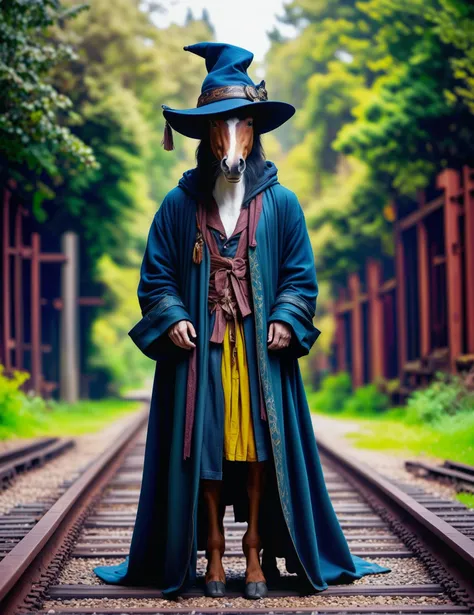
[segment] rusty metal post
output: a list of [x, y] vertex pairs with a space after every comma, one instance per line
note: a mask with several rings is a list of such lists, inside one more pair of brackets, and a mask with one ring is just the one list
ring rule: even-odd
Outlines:
[[[431, 352], [431, 344], [430, 333], [431, 329], [430, 314], [430, 276], [429, 269], [428, 236], [424, 217], [416, 223], [418, 262], [419, 309], [420, 325], [420, 353], [421, 357], [425, 357]], [[418, 202], [420, 210], [425, 202], [425, 194], [421, 193]]]
[[334, 303], [334, 315], [336, 322], [336, 360], [337, 366], [336, 371], [343, 371], [347, 368], [345, 360], [345, 343], [346, 345], [344, 326], [344, 316], [340, 313], [339, 308], [343, 300], [343, 292], [340, 288], [337, 299]]
[[62, 266], [61, 275], [61, 288], [63, 308], [61, 312], [60, 339], [60, 399], [72, 404], [79, 400], [79, 307], [78, 303], [79, 287], [79, 250], [77, 233], [68, 232], [62, 235], [62, 251], [66, 259]]
[[460, 192], [460, 177], [458, 172], [452, 169], [447, 169], [438, 175], [437, 180], [438, 188], [444, 189], [445, 195], [444, 213], [445, 231], [446, 273], [447, 287], [449, 358], [451, 371], [456, 371], [456, 359], [462, 352], [462, 330], [463, 320], [462, 287], [461, 277], [462, 273], [461, 248], [459, 222], [459, 217], [461, 209], [458, 199]]
[[11, 192], [5, 188], [3, 191], [3, 214], [2, 219], [3, 225], [2, 248], [2, 265], [3, 285], [2, 292], [3, 314], [3, 332], [2, 339], [3, 355], [0, 359], [3, 363], [7, 372], [11, 370], [11, 356], [10, 352], [11, 332], [11, 307], [10, 300], [11, 300], [9, 256], [10, 238], [9, 217]]
[[383, 300], [379, 292], [382, 282], [382, 270], [381, 263], [369, 258], [366, 265], [367, 277], [368, 304], [369, 314], [368, 325], [369, 329], [368, 334], [370, 358], [370, 380], [385, 376], [385, 358], [384, 345], [385, 347]]
[[42, 381], [41, 358], [41, 297], [40, 290], [41, 286], [40, 271], [40, 237], [39, 233], [32, 233], [31, 242], [31, 382], [30, 387], [36, 394], [41, 394]]
[[467, 342], [467, 353], [474, 354], [474, 170], [464, 165], [463, 170], [464, 204], [465, 220], [464, 228], [465, 238], [464, 244], [465, 254], [465, 273], [466, 303], [466, 316], [465, 320], [467, 324], [466, 340]]
[[24, 324], [23, 319], [24, 315], [23, 296], [23, 238], [22, 234], [23, 220], [23, 212], [21, 206], [18, 206], [15, 215], [14, 246], [15, 246], [14, 263], [14, 307], [15, 329], [15, 368], [21, 371], [24, 367], [23, 355], [24, 335]]
[[363, 358], [363, 354], [364, 350], [363, 345], [362, 314], [362, 310], [360, 298], [360, 278], [358, 273], [350, 273], [348, 282], [352, 303], [353, 301], [352, 316], [352, 380], [354, 388], [364, 385]]
[[403, 234], [397, 219], [394, 229], [395, 239], [395, 246], [396, 286], [397, 290], [396, 295], [397, 326], [398, 334], [398, 374], [401, 379], [407, 359], [407, 315], [406, 313], [405, 262]]
[[336, 318], [336, 338], [337, 342], [336, 351], [337, 371], [343, 371], [346, 369], [345, 360], [345, 340], [344, 323], [343, 316], [337, 313]]

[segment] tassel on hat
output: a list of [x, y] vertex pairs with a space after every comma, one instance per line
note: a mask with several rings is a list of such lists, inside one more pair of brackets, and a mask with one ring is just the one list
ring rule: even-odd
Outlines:
[[166, 151], [169, 151], [174, 150], [174, 144], [172, 128], [167, 120], [165, 123], [163, 139], [162, 139], [161, 143]]

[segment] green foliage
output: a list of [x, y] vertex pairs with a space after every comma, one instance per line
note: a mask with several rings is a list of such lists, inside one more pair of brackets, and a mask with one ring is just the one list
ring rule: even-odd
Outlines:
[[[94, 173], [68, 181], [57, 194], [54, 206], [66, 209], [67, 214], [60, 217], [58, 232], [66, 227], [75, 229], [86, 239], [88, 266], [93, 277], [97, 272], [96, 265], [103, 254], [107, 254], [124, 266], [130, 264], [131, 250], [143, 250], [147, 226], [172, 181], [172, 169], [177, 157], [184, 157], [179, 142], [177, 151], [171, 154], [163, 150], [161, 143], [164, 124], [160, 106], [162, 102], [179, 106], [193, 103], [203, 69], [202, 62], [190, 53], [182, 70], [170, 73], [169, 67], [177, 64], [184, 56], [183, 45], [197, 38], [207, 38], [207, 27], [203, 22], [193, 21], [186, 27], [173, 26], [163, 31], [156, 27], [154, 9], [130, 0], [121, 0], [111, 3], [106, 0], [94, 0], [88, 11], [80, 14], [67, 29], [57, 28], [53, 33], [55, 44], [68, 44], [76, 49], [76, 56], [54, 73], [53, 82], [71, 98], [78, 116], [73, 125], [74, 132], [93, 146], [100, 166]], [[51, 219], [58, 219], [51, 210]]]
[[59, 403], [52, 400], [46, 401], [40, 397], [26, 393], [21, 388], [30, 377], [29, 373], [17, 371], [10, 377], [5, 376], [4, 366], [0, 364], [0, 440], [12, 438], [66, 435], [77, 435], [91, 432], [100, 429], [124, 414], [136, 410], [139, 406], [138, 402], [118, 399], [104, 399], [100, 401], [93, 401], [85, 400], [72, 405], [63, 403]]
[[81, 173], [97, 166], [91, 149], [65, 125], [64, 120], [72, 116], [71, 100], [51, 84], [48, 79], [51, 70], [65, 61], [75, 57], [71, 46], [63, 44], [53, 45], [44, 38], [51, 27], [78, 13], [80, 9], [67, 12], [59, 0], [37, 0], [33, 3], [17, 0], [3, 0], [0, 13], [0, 87], [2, 94], [0, 101], [0, 172], [3, 178], [21, 177], [26, 169], [52, 177], [60, 174], [60, 168], [67, 168], [69, 172]]
[[436, 423], [414, 423], [404, 419], [404, 415], [397, 411], [390, 411], [381, 415], [374, 415], [357, 420], [361, 429], [348, 434], [351, 439], [358, 447], [398, 454], [405, 458], [409, 455], [423, 455], [435, 460], [451, 459], [457, 461], [474, 465], [474, 413], [464, 413], [453, 416], [448, 416]]
[[468, 493], [462, 493], [462, 492], [456, 494], [456, 499], [460, 502], [462, 503], [469, 508], [474, 508], [474, 494]]
[[15, 433], [20, 433], [25, 425], [37, 424], [37, 415], [45, 411], [46, 405], [42, 398], [25, 394], [20, 388], [29, 378], [29, 374], [25, 372], [15, 371], [11, 377], [6, 376], [4, 370], [4, 366], [0, 364], [0, 439], [4, 439]]
[[313, 410], [331, 413], [337, 413], [342, 412], [347, 401], [350, 397], [352, 393], [351, 376], [346, 372], [339, 372], [335, 374], [329, 374], [323, 381], [320, 390], [309, 395], [309, 402]]
[[[460, 376], [442, 372], [437, 372], [432, 383], [424, 389], [420, 389], [412, 393], [407, 401], [407, 419], [416, 422], [435, 424], [442, 422], [447, 417], [453, 417], [470, 413], [474, 413], [474, 392], [468, 389]], [[459, 420], [464, 420], [463, 415], [459, 418], [453, 420], [452, 424]]]
[[331, 280], [334, 286], [345, 283], [348, 272], [361, 268], [368, 254], [375, 257], [390, 256], [392, 251], [391, 221], [385, 219], [383, 212], [388, 202], [398, 195], [412, 195], [432, 180], [434, 173], [448, 166], [458, 167], [474, 161], [474, 4], [463, 0], [379, 0], [319, 0], [294, 0], [285, 6], [282, 21], [296, 27], [298, 36], [288, 41], [276, 31], [271, 34], [272, 46], [267, 58], [267, 80], [269, 91], [279, 99], [290, 100], [298, 109], [295, 119], [277, 132], [288, 157], [281, 165], [283, 180], [299, 194], [310, 224], [321, 280]]
[[359, 387], [355, 390], [353, 395], [346, 400], [343, 409], [344, 413], [351, 415], [379, 414], [385, 412], [389, 407], [389, 397], [380, 391], [378, 387], [374, 384], [371, 384]]
[[474, 17], [474, 9], [461, 2], [443, 4], [435, 0], [418, 0], [409, 4], [401, 0], [370, 0], [359, 4], [361, 9], [377, 26], [375, 45], [381, 58], [385, 57], [386, 67], [374, 82], [370, 96], [355, 109], [356, 123], [344, 127], [334, 145], [345, 153], [355, 155], [369, 165], [376, 177], [386, 177], [387, 186], [402, 194], [414, 194], [415, 190], [424, 187], [438, 169], [445, 166], [460, 167], [473, 153], [474, 127], [470, 111], [464, 100], [455, 94], [461, 85], [453, 67], [459, 61], [467, 63], [466, 50], [444, 42], [439, 25], [443, 12], [447, 11], [452, 19], [462, 22], [466, 16]]
[[99, 369], [108, 372], [111, 382], [110, 388], [113, 393], [119, 393], [123, 387], [133, 387], [142, 382], [145, 376], [151, 374], [153, 363], [139, 351], [137, 347], [132, 343], [128, 333], [131, 327], [140, 318], [140, 313], [137, 307], [137, 296], [136, 291], [139, 279], [139, 267], [119, 267], [109, 256], [104, 254], [99, 263], [99, 278], [106, 289], [105, 297], [110, 308], [95, 320], [92, 330], [92, 339], [94, 346], [94, 350], [91, 360], [91, 367], [95, 370]]
[[360, 387], [352, 391], [351, 377], [349, 373], [340, 371], [334, 374], [330, 374], [325, 377], [319, 390], [310, 394], [310, 405], [313, 411], [331, 414], [343, 414], [349, 416], [361, 416], [379, 414], [385, 412], [389, 407], [389, 397], [383, 393], [377, 385], [371, 384]]
[[[307, 395], [312, 410], [342, 420], [350, 418], [351, 424], [358, 424], [358, 430], [346, 434], [356, 445], [362, 448], [399, 454], [405, 457], [410, 454], [425, 455], [439, 459], [450, 459], [474, 465], [474, 392], [467, 387], [468, 380], [448, 373], [438, 372], [433, 381], [427, 388], [414, 391], [409, 397], [405, 406], [389, 408], [389, 397], [379, 389], [388, 390], [393, 385], [391, 381], [360, 387], [352, 394], [347, 389], [348, 375], [343, 373], [328, 376], [322, 385], [321, 391]], [[346, 390], [346, 394], [336, 398], [338, 381]]]
[[[202, 60], [182, 50], [185, 44], [212, 38], [205, 13], [202, 20], [190, 19], [187, 25], [159, 29], [160, 14], [154, 3], [138, 3], [134, 0], [93, 0], [88, 11], [80, 14], [66, 29], [58, 28], [51, 33], [55, 44], [68, 44], [76, 50], [76, 56], [54, 73], [52, 82], [70, 97], [78, 114], [71, 125], [75, 133], [93, 146], [101, 167], [86, 176], [77, 176], [57, 189], [55, 201], [46, 207], [51, 229], [55, 234], [71, 228], [80, 234], [85, 249], [81, 257], [82, 292], [87, 295], [102, 294], [106, 299], [106, 307], [97, 310], [91, 333], [88, 368], [107, 374], [112, 392], [124, 383], [136, 385], [151, 365], [134, 346], [127, 333], [140, 317], [136, 291], [140, 264], [150, 223], [166, 192], [174, 186], [182, 166], [188, 168], [193, 165], [185, 139], [176, 134], [175, 152], [165, 152], [161, 144], [164, 125], [161, 103], [182, 107], [195, 105], [205, 70]], [[75, 0], [68, 0], [71, 6], [77, 5]]]

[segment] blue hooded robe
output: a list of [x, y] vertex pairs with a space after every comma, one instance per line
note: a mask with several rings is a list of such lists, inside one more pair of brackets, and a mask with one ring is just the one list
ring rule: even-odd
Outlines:
[[[130, 332], [132, 339], [145, 354], [157, 362], [148, 425], [142, 482], [135, 525], [129, 554], [120, 565], [94, 567], [94, 572], [107, 583], [126, 585], [147, 585], [161, 589], [165, 596], [177, 595], [196, 581], [197, 551], [206, 548], [207, 520], [200, 487], [203, 441], [208, 429], [205, 419], [210, 375], [210, 340], [212, 320], [207, 302], [210, 268], [209, 251], [204, 244], [202, 263], [194, 264], [192, 256], [196, 235], [197, 173], [193, 168], [184, 174], [178, 185], [167, 194], [151, 225], [142, 266], [138, 294], [143, 317]], [[246, 202], [263, 191], [262, 211], [256, 231], [257, 246], [248, 250], [250, 276], [254, 311], [245, 332], [250, 377], [255, 380], [260, 375], [268, 421], [267, 426], [271, 444], [271, 470], [267, 475], [259, 518], [260, 530], [265, 556], [285, 558], [287, 572], [295, 572], [315, 590], [325, 590], [329, 584], [348, 583], [365, 575], [391, 571], [351, 554], [327, 492], [307, 401], [297, 359], [309, 352], [320, 332], [313, 324], [318, 288], [313, 254], [302, 209], [295, 194], [278, 183], [276, 165], [266, 160], [264, 173], [247, 197]], [[191, 457], [183, 459], [187, 371], [190, 351], [177, 347], [167, 335], [168, 327], [182, 319], [191, 320], [197, 333], [197, 386]], [[247, 521], [247, 504], [245, 484], [245, 462], [228, 462], [224, 474], [224, 502], [233, 506], [236, 521]], [[270, 352], [267, 348], [268, 323], [276, 320], [286, 322], [292, 328], [292, 341], [287, 348]]]

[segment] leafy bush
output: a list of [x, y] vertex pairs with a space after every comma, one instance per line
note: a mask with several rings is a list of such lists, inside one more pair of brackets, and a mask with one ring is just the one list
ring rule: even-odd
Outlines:
[[24, 393], [20, 388], [30, 376], [27, 372], [15, 371], [11, 377], [7, 377], [4, 372], [4, 366], [0, 364], [0, 440], [10, 436], [12, 432], [23, 435], [27, 435], [33, 432], [34, 427], [38, 426], [42, 421], [43, 412], [46, 408], [46, 404], [42, 398]]
[[416, 391], [411, 394], [407, 401], [407, 419], [413, 422], [438, 423], [448, 417], [474, 411], [474, 392], [469, 390], [465, 385], [461, 377], [457, 375], [441, 372], [437, 372], [433, 381], [428, 387]]
[[342, 411], [345, 403], [352, 393], [351, 376], [346, 372], [337, 372], [339, 373], [329, 375], [324, 379], [320, 390], [310, 395], [310, 404], [313, 410], [331, 413], [337, 413]]
[[357, 388], [352, 396], [345, 401], [343, 411], [348, 414], [366, 415], [369, 414], [379, 414], [388, 410], [390, 400], [389, 397], [379, 390], [376, 384], [368, 384], [368, 385]]
[[126, 413], [136, 410], [139, 406], [137, 402], [121, 399], [108, 398], [97, 401], [86, 400], [71, 404], [50, 400], [46, 401], [32, 393], [26, 393], [19, 388], [29, 379], [29, 374], [25, 372], [15, 371], [11, 378], [5, 375], [4, 367], [0, 364], [0, 440], [11, 438], [70, 435], [78, 435], [95, 431], [102, 428], [110, 422]]

